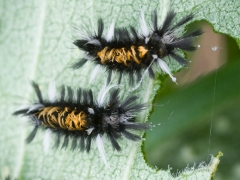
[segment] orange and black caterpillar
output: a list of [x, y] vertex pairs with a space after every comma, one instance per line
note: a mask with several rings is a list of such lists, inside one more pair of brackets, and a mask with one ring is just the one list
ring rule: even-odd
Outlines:
[[[54, 100], [55, 97], [49, 97], [50, 100], [43, 99], [41, 91], [36, 83], [32, 82], [32, 85], [38, 97], [38, 101], [26, 108], [14, 112], [13, 115], [21, 115], [28, 116], [31, 122], [35, 127], [26, 140], [28, 144], [33, 140], [39, 128], [42, 129], [47, 130], [56, 135], [55, 147], [59, 147], [62, 137], [63, 139], [62, 148], [67, 147], [71, 140], [73, 150], [78, 148], [82, 151], [85, 150], [89, 152], [92, 140], [95, 139], [101, 156], [104, 154], [104, 150], [102, 142], [102, 137], [105, 133], [115, 150], [120, 151], [121, 148], [117, 141], [123, 137], [134, 141], [141, 140], [141, 137], [131, 132], [133, 130], [138, 131], [147, 130], [150, 126], [145, 123], [140, 123], [136, 122], [136, 113], [141, 111], [146, 108], [146, 104], [136, 104], [137, 96], [133, 95], [128, 96], [121, 102], [119, 98], [119, 89], [103, 88], [99, 93], [97, 100], [93, 100], [93, 94], [91, 90], [86, 90], [78, 88], [75, 94], [72, 88], [62, 86], [61, 88], [60, 99]], [[105, 97], [107, 93], [109, 93], [109, 98]], [[103, 156], [103, 159], [105, 163], [105, 157]]]
[[82, 59], [71, 66], [76, 69], [84, 65], [88, 61], [92, 61], [97, 65], [92, 74], [95, 75], [99, 65], [106, 67], [108, 74], [107, 82], [110, 82], [113, 71], [119, 73], [118, 83], [120, 83], [123, 74], [129, 74], [129, 84], [133, 86], [135, 74], [136, 75], [138, 83], [141, 79], [143, 71], [147, 70], [151, 78], [155, 78], [155, 73], [152, 66], [156, 66], [169, 75], [175, 83], [176, 79], [172, 74], [168, 66], [164, 60], [167, 57], [171, 57], [184, 66], [187, 61], [176, 52], [180, 49], [188, 51], [192, 51], [196, 49], [192, 44], [195, 37], [201, 35], [202, 31], [198, 29], [185, 35], [183, 32], [179, 32], [179, 28], [193, 19], [193, 14], [190, 14], [184, 17], [174, 24], [173, 21], [176, 16], [176, 12], [169, 11], [161, 26], [158, 25], [158, 20], [157, 11], [152, 11], [152, 23], [151, 25], [152, 29], [149, 29], [145, 21], [143, 13], [140, 19], [140, 34], [135, 27], [131, 26], [128, 28], [115, 28], [113, 23], [110, 27], [106, 36], [103, 35], [104, 29], [104, 24], [101, 18], [98, 21], [98, 30], [87, 36], [82, 36], [73, 42], [78, 48], [86, 52], [86, 56]]

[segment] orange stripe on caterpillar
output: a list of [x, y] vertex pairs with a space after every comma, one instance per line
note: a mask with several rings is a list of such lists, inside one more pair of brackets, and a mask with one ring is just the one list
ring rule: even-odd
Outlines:
[[75, 109], [71, 110], [71, 109], [67, 107], [63, 108], [59, 107], [46, 107], [41, 109], [36, 113], [34, 114], [38, 116], [38, 119], [43, 119], [42, 124], [47, 127], [50, 127], [55, 129], [59, 127], [72, 131], [81, 130], [83, 130], [86, 125], [86, 119], [87, 115], [82, 111], [78, 112], [77, 113]]
[[[142, 60], [145, 56], [147, 54], [148, 50], [142, 46], [137, 46], [139, 47], [133, 46], [131, 46], [130, 49], [124, 48], [126, 47], [118, 48], [111, 48], [107, 46], [108, 47], [106, 47], [97, 53], [97, 54], [100, 59], [101, 64], [106, 64], [110, 62], [116, 62], [120, 64], [123, 64], [128, 67], [130, 62], [134, 62], [138, 64], [140, 64]], [[135, 50], [136, 48], [137, 50], [137, 51]]]

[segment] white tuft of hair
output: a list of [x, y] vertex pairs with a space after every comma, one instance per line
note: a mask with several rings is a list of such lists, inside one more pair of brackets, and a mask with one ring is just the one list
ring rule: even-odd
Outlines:
[[91, 114], [95, 114], [94, 109], [92, 108], [88, 108], [88, 112]]
[[91, 128], [90, 128], [86, 130], [89, 136], [91, 133], [94, 129], [94, 127], [93, 127]]
[[113, 21], [108, 30], [108, 32], [106, 38], [107, 43], [108, 42], [111, 41], [114, 35], [114, 23]]
[[108, 164], [106, 159], [105, 152], [103, 144], [101, 135], [99, 133], [96, 138], [96, 142], [100, 155], [101, 158], [106, 166], [108, 167]]
[[36, 110], [40, 108], [43, 108], [45, 106], [42, 104], [34, 104], [30, 106], [27, 112], [27, 113], [31, 113], [29, 112]]
[[48, 94], [50, 102], [54, 103], [53, 102], [55, 101], [56, 91], [55, 82], [51, 82], [50, 84], [49, 82], [48, 93]]
[[93, 70], [91, 74], [89, 84], [91, 84], [95, 78], [101, 68], [101, 65], [98, 64]]
[[[145, 36], [146, 37], [150, 36], [149, 35], [149, 30], [145, 20], [144, 13], [145, 12], [141, 11], [140, 24], [140, 26], [141, 34]], [[149, 40], [144, 40], [147, 41]]]
[[170, 68], [168, 66], [162, 59], [158, 58], [157, 57], [157, 61], [159, 66], [163, 71], [169, 75], [173, 82], [175, 82], [177, 85], [176, 79], [171, 72]]
[[98, 95], [97, 102], [99, 107], [103, 106], [105, 101], [105, 97], [109, 91], [109, 90], [115, 86], [118, 86], [116, 85], [107, 86], [106, 83], [101, 89]]
[[44, 152], [47, 153], [48, 153], [51, 141], [51, 133], [52, 133], [50, 129], [47, 129], [44, 136], [43, 142]]
[[86, 44], [90, 44], [98, 46], [101, 46], [101, 42], [99, 40], [95, 39], [91, 39], [91, 40], [86, 43]]

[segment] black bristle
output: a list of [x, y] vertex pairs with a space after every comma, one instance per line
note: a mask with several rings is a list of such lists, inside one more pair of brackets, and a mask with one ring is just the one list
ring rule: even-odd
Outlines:
[[134, 82], [134, 73], [130, 73], [132, 74], [129, 74], [129, 85], [132, 86], [133, 86]]
[[169, 55], [179, 63], [182, 65], [186, 65], [187, 63], [186, 59], [185, 59], [182, 57], [172, 52], [169, 54]]
[[104, 28], [104, 24], [102, 19], [100, 18], [98, 21], [98, 29], [97, 38], [101, 38]]
[[91, 107], [93, 104], [93, 95], [92, 90], [89, 90], [88, 93], [88, 103]]
[[133, 103], [137, 100], [137, 96], [133, 95], [134, 96], [129, 96], [122, 102], [121, 107], [122, 108], [126, 110], [127, 109], [132, 106], [132, 102]]
[[86, 144], [86, 151], [89, 152], [90, 151], [91, 143], [92, 138], [90, 134], [88, 137], [87, 135]]
[[63, 86], [61, 86], [60, 100], [60, 102], [64, 102], [65, 98], [65, 87]]
[[59, 147], [61, 140], [61, 136], [60, 131], [57, 131], [56, 134], [56, 138], [54, 147], [57, 148]]
[[200, 35], [204, 33], [202, 30], [203, 29], [198, 29], [194, 31], [189, 33], [186, 35], [185, 34], [183, 38], [191, 37], [195, 37]]
[[73, 92], [72, 88], [68, 86], [67, 88], [68, 96], [68, 102], [73, 102]]
[[107, 80], [107, 84], [109, 84], [111, 80], [112, 72], [112, 70], [109, 70]]
[[83, 95], [83, 103], [82, 101], [83, 105], [87, 105], [88, 103], [88, 91], [86, 90], [84, 90], [82, 91]]
[[64, 140], [61, 148], [67, 148], [69, 141], [69, 136], [67, 132], [64, 137]]
[[131, 34], [132, 34], [134, 39], [132, 40], [136, 41], [139, 41], [139, 36], [136, 30], [133, 26], [130, 26], [130, 28]]
[[80, 145], [80, 151], [84, 151], [85, 147], [85, 145], [84, 136], [82, 134], [80, 137], [79, 147]]
[[186, 16], [179, 21], [178, 22], [178, 23], [171, 27], [170, 31], [171, 31], [177, 28], [190, 21], [193, 19], [193, 14], [190, 14]]
[[123, 72], [120, 72], [119, 75], [118, 84], [120, 84], [122, 78]]
[[34, 128], [26, 139], [26, 142], [29, 143], [33, 140], [36, 134], [39, 127], [40, 126], [35, 126]]
[[156, 31], [158, 30], [158, 21], [157, 14], [156, 10], [152, 12], [151, 19], [152, 17], [153, 30]]
[[82, 90], [83, 89], [79, 88], [77, 90], [77, 98], [76, 102], [77, 104], [81, 104], [81, 102], [82, 98], [81, 100], [82, 94]]
[[87, 59], [82, 59], [72, 65], [70, 66], [74, 69], [77, 69], [83, 66], [87, 61]]
[[194, 39], [191, 37], [187, 37], [189, 38], [180, 39], [177, 41], [172, 42], [170, 45], [167, 45], [173, 48], [177, 48], [188, 51], [192, 51], [196, 49], [196, 47], [192, 46], [192, 43]]
[[124, 129], [123, 128], [122, 133], [127, 139], [129, 139], [135, 141], [137, 141], [141, 139], [138, 135], [133, 134], [129, 132]]
[[122, 28], [124, 29], [121, 29], [120, 34], [121, 32], [122, 41], [128, 41], [132, 38], [131, 37], [128, 30], [126, 28]]
[[148, 107], [146, 103], [141, 104], [131, 105], [130, 105], [123, 108], [127, 111], [138, 112], [143, 110], [147, 108], [145, 107]]
[[141, 82], [140, 81], [142, 77], [142, 74], [141, 73], [143, 72], [139, 71], [137, 73], [137, 82]]
[[39, 88], [38, 84], [37, 84], [33, 81], [32, 80], [32, 85], [37, 95], [38, 99], [40, 103], [43, 103], [43, 100], [41, 92]]
[[77, 146], [77, 140], [78, 142], [77, 136], [74, 136], [72, 139], [72, 148], [71, 146], [72, 150], [75, 150]]
[[148, 69], [149, 77], [152, 79], [154, 79], [155, 76], [152, 68], [150, 66]]
[[83, 50], [87, 50], [86, 42], [87, 44], [88, 42], [88, 41], [84, 39], [85, 40], [76, 40], [72, 43], [75, 45], [79, 48]]
[[121, 148], [116, 140], [113, 136], [114, 135], [110, 134], [108, 136], [114, 149], [118, 151], [121, 151]]
[[149, 129], [149, 125], [145, 123], [146, 124], [140, 123], [131, 123], [129, 124], [121, 124], [123, 125], [125, 129], [138, 130], [145, 130]]
[[22, 109], [20, 110], [16, 111], [11, 115], [19, 115], [27, 113], [29, 109]]
[[176, 13], [172, 11], [169, 11], [167, 14], [166, 18], [163, 23], [161, 27], [159, 29], [159, 35], [161, 36], [168, 30], [169, 30], [170, 27], [172, 22], [176, 15]]
[[115, 110], [119, 105], [119, 95], [118, 97], [119, 93], [119, 89], [117, 89], [113, 90], [110, 94], [110, 96], [108, 104], [110, 106], [111, 110]]

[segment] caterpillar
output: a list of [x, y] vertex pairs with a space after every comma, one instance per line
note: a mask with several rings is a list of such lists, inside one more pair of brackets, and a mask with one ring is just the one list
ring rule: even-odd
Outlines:
[[[146, 107], [146, 103], [137, 103], [137, 96], [131, 94], [122, 101], [120, 101], [118, 88], [113, 89], [112, 86], [102, 88], [98, 95], [97, 100], [94, 100], [92, 90], [86, 90], [79, 87], [75, 93], [71, 87], [62, 86], [60, 92], [60, 97], [56, 100], [54, 94], [50, 93], [49, 100], [43, 99], [42, 94], [40, 90], [39, 85], [32, 81], [32, 85], [38, 98], [36, 102], [28, 107], [15, 111], [12, 115], [21, 115], [29, 117], [31, 123], [34, 127], [32, 131], [27, 138], [25, 142], [29, 143], [33, 140], [38, 130], [41, 129], [52, 132], [50, 133], [55, 135], [56, 139], [55, 143], [55, 147], [59, 147], [66, 148], [71, 141], [73, 150], [77, 148], [82, 151], [86, 150], [89, 153], [93, 138], [95, 139], [99, 152], [105, 164], [106, 162], [105, 154], [102, 140], [102, 136], [106, 135], [110, 141], [114, 150], [120, 151], [122, 149], [117, 141], [123, 137], [133, 141], [141, 140], [141, 137], [131, 132], [132, 131], [143, 131], [148, 129], [149, 125], [146, 123], [142, 123], [136, 122], [137, 113], [145, 109]], [[110, 94], [107, 99], [106, 94]], [[50, 92], [54, 92], [52, 89]]]
[[93, 61], [96, 66], [93, 70], [92, 76], [96, 76], [99, 67], [105, 67], [108, 73], [107, 84], [111, 81], [112, 72], [116, 72], [119, 74], [118, 83], [120, 83], [123, 74], [127, 74], [129, 77], [129, 84], [133, 85], [135, 81], [140, 82], [144, 71], [148, 71], [149, 77], [153, 79], [155, 76], [154, 66], [166, 73], [170, 76], [173, 82], [176, 82], [176, 79], [165, 61], [165, 59], [169, 57], [175, 60], [182, 65], [186, 65], [187, 63], [186, 59], [179, 55], [178, 50], [192, 51], [196, 49], [196, 47], [192, 45], [195, 38], [203, 33], [201, 29], [198, 29], [187, 34], [180, 31], [181, 27], [193, 19], [194, 15], [190, 14], [184, 17], [174, 24], [174, 20], [177, 14], [172, 10], [167, 13], [166, 17], [161, 26], [158, 25], [158, 15], [156, 10], [152, 12], [151, 19], [151, 29], [148, 27], [142, 11], [140, 22], [140, 32], [133, 26], [118, 28], [120, 27], [114, 27], [114, 23], [112, 23], [108, 30], [106, 35], [104, 35], [104, 25], [102, 17], [98, 19], [98, 28], [97, 32], [93, 32], [88, 35], [81, 35], [81, 31], [77, 33], [80, 34], [79, 39], [76, 39], [73, 43], [76, 47], [85, 52], [85, 57], [72, 64], [72, 68], [77, 69], [84, 65], [88, 61]]

